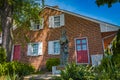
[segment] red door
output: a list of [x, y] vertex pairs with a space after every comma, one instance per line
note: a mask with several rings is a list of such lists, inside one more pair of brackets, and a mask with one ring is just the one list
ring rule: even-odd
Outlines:
[[20, 45], [14, 45], [14, 49], [13, 58], [14, 61], [19, 61], [20, 59], [21, 47]]
[[88, 63], [88, 53], [87, 42], [86, 38], [82, 38], [84, 39], [76, 39], [76, 45], [77, 59], [77, 63]]

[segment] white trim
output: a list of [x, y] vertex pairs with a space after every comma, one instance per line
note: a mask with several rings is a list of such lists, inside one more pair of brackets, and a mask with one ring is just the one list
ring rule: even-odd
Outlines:
[[116, 33], [109, 35], [101, 39], [105, 39], [116, 35]]
[[14, 44], [12, 47], [11, 59], [11, 62], [13, 60], [13, 56], [14, 50]]
[[[54, 53], [54, 51], [53, 51], [53, 53], [49, 53], [49, 46], [48, 46], [48, 55], [60, 55], [60, 53]], [[60, 42], [60, 40], [52, 40], [52, 41], [50, 41], [50, 42], [52, 42], [52, 44], [54, 44], [54, 42]], [[49, 45], [49, 41], [48, 41], [48, 45]], [[54, 50], [54, 49], [53, 49]], [[60, 52], [60, 51], [59, 51]]]
[[[90, 57], [88, 44], [88, 38], [86, 37], [82, 37], [80, 38], [76, 38], [74, 39], [75, 43], [75, 48], [76, 60], [76, 64], [79, 64], [77, 65], [82, 64], [90, 64]], [[76, 40], [79, 39], [84, 39], [85, 38], [87, 42], [87, 49], [88, 59], [88, 63], [77, 63], [77, 53], [76, 48], [77, 50], [76, 45]]]
[[[39, 56], [43, 55], [43, 51], [42, 54], [37, 53], [39, 54], [28, 54], [28, 45], [33, 44], [38, 44], [38, 50], [39, 50], [39, 43], [42, 43], [42, 52], [43, 50], [43, 43], [41, 42], [31, 42], [27, 44], [27, 56]], [[38, 51], [38, 52], [39, 52], [39, 51]]]
[[95, 22], [101, 24], [102, 23], [106, 24], [119, 28], [120, 26], [109, 23], [95, 19], [85, 16], [75, 13], [65, 10], [57, 8], [53, 8], [52, 6], [45, 6], [44, 9], [46, 8], [50, 8], [56, 10], [66, 13], [76, 16], [82, 18]]

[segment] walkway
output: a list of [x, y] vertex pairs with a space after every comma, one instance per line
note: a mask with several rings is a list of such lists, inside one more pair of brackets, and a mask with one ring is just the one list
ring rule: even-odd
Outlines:
[[53, 80], [52, 77], [55, 76], [61, 76], [59, 75], [52, 75], [52, 73], [47, 73], [43, 74], [35, 74], [27, 76], [24, 77], [24, 80]]

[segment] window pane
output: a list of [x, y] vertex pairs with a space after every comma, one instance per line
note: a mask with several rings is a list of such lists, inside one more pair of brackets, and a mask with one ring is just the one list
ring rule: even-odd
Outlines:
[[86, 43], [86, 39], [84, 39], [83, 38], [82, 43]]
[[59, 22], [60, 22], [60, 16], [55, 16], [54, 19], [55, 23], [56, 21]]
[[60, 16], [55, 16], [54, 19], [54, 26], [60, 26]]
[[33, 54], [38, 54], [38, 44], [34, 44], [32, 45], [33, 47]]
[[87, 45], [82, 45], [82, 50], [87, 50]]
[[58, 42], [54, 42], [54, 53], [60, 53], [60, 43]]
[[81, 45], [77, 45], [77, 51], [80, 51], [81, 49]]
[[54, 22], [54, 26], [60, 26], [60, 22]]
[[77, 44], [80, 44], [80, 40], [77, 40]]

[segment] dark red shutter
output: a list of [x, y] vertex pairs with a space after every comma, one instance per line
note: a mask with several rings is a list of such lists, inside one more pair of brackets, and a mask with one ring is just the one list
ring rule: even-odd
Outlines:
[[20, 45], [14, 45], [14, 49], [13, 58], [14, 61], [19, 61], [20, 59], [21, 47]]

